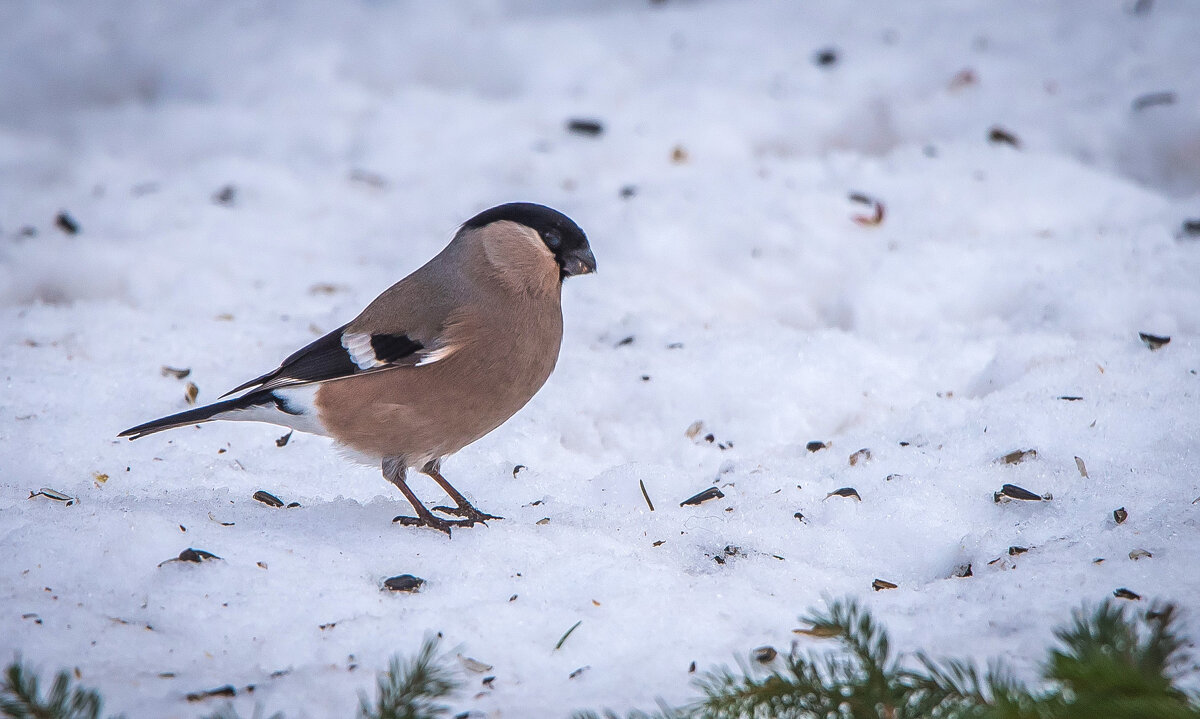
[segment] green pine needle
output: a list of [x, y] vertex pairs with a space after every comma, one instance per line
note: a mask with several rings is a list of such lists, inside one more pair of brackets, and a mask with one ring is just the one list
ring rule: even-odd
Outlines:
[[99, 719], [103, 702], [98, 693], [92, 690], [72, 687], [72, 679], [66, 671], [60, 672], [56, 677], [47, 695], [43, 698], [40, 690], [38, 677], [29, 671], [18, 659], [8, 666], [4, 673], [4, 681], [0, 688], [0, 715], [10, 719]]
[[378, 682], [378, 695], [373, 705], [364, 695], [360, 695], [359, 719], [437, 719], [449, 712], [449, 707], [439, 702], [454, 693], [460, 685], [448, 669], [435, 658], [438, 644], [436, 639], [426, 639], [417, 655], [406, 663], [396, 657], [391, 660], [388, 671], [380, 675]]

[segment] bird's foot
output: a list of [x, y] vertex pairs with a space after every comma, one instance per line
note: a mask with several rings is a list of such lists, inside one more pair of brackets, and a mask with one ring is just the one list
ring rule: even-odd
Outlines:
[[438, 506], [433, 508], [433, 510], [442, 513], [465, 518], [465, 521], [477, 522], [486, 524], [486, 520], [499, 520], [504, 518], [502, 517], [488, 514], [481, 511], [469, 504], [457, 507]]
[[396, 517], [391, 521], [404, 526], [427, 527], [441, 531], [451, 537], [451, 527], [470, 527], [477, 523], [475, 519], [446, 520], [429, 514], [422, 517], [414, 517], [402, 515]]

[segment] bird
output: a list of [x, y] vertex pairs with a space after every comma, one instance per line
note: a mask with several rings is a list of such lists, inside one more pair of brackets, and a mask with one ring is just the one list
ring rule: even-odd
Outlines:
[[[216, 420], [259, 421], [330, 437], [354, 458], [375, 464], [412, 506], [415, 516], [396, 516], [395, 523], [444, 531], [502, 518], [478, 510], [441, 475], [442, 461], [500, 426], [525, 405], [544, 384], [557, 363], [563, 332], [561, 293], [565, 278], [596, 272], [596, 261], [585, 232], [567, 215], [539, 203], [513, 202], [490, 208], [465, 221], [440, 253], [379, 295], [357, 317], [286, 357], [279, 367], [233, 388], [216, 402], [141, 424], [118, 434], [133, 440], [161, 431]], [[431, 477], [456, 505], [427, 508], [406, 482], [409, 468]]]

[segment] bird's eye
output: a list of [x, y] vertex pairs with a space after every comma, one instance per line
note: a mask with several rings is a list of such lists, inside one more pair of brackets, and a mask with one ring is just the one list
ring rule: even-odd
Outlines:
[[562, 243], [562, 239], [558, 232], [551, 230], [544, 233], [544, 241], [547, 246], [552, 249], [558, 249]]

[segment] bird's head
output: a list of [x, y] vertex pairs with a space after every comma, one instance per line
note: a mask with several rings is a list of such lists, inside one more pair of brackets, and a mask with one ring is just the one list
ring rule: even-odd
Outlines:
[[552, 253], [559, 268], [560, 280], [572, 276], [596, 272], [596, 261], [584, 232], [573, 220], [558, 211], [539, 204], [518, 202], [496, 206], [477, 215], [464, 223], [463, 229], [479, 229], [496, 222], [507, 221], [527, 227], [536, 232], [547, 249]]

